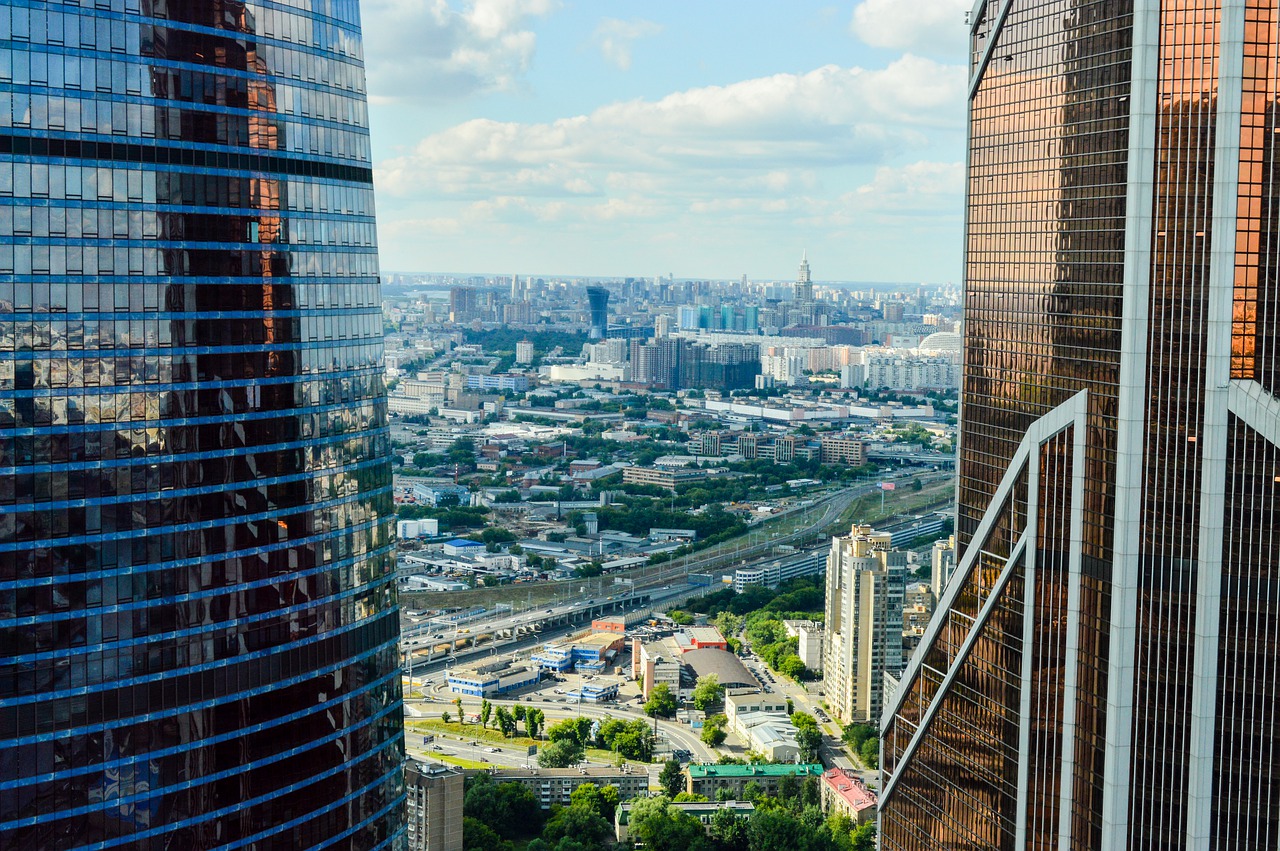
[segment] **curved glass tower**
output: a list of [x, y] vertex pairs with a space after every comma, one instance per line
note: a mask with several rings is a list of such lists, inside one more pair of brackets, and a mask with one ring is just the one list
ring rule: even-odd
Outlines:
[[71, 0], [65, 3], [0, 0], [0, 848], [274, 849], [394, 847], [401, 842], [402, 743], [391, 502], [372, 188], [358, 13], [356, 0]]

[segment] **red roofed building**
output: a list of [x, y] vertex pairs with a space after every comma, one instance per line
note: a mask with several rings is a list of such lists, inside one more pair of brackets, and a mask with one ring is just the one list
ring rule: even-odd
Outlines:
[[869, 790], [861, 780], [840, 768], [832, 768], [822, 773], [820, 787], [821, 809], [829, 815], [834, 814], [846, 814], [856, 825], [873, 820], [876, 816], [877, 800], [876, 794]]

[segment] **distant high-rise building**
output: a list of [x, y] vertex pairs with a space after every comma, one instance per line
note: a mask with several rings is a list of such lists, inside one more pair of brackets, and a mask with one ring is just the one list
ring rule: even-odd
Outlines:
[[673, 322], [672, 317], [668, 315], [661, 314], [654, 316], [654, 336], [658, 338], [666, 337], [670, 335]]
[[371, 163], [357, 3], [168, 2], [1, 3], [0, 258], [0, 849], [391, 849], [403, 844], [402, 720], [390, 465]]
[[467, 322], [476, 317], [478, 306], [477, 294], [475, 289], [468, 287], [452, 287], [450, 291], [450, 321], [457, 323]]
[[825, 695], [835, 717], [843, 723], [876, 723], [883, 706], [885, 675], [897, 676], [903, 668], [903, 599], [906, 581], [906, 553], [891, 550], [889, 533], [877, 533], [868, 526], [854, 526], [848, 536], [833, 538], [826, 571], [826, 608], [823, 661]]
[[794, 302], [798, 305], [810, 305], [814, 300], [814, 288], [811, 280], [810, 269], [807, 259], [807, 250], [803, 255], [794, 289]]
[[534, 357], [534, 344], [530, 341], [524, 340], [516, 342], [516, 363], [524, 365], [531, 364]]
[[1280, 141], [1280, 4], [1276, 0], [1059, 2], [978, 3], [972, 19], [964, 356], [955, 573], [883, 717], [882, 849], [1004, 848], [1119, 849], [1261, 849], [1280, 845], [1280, 731], [1273, 709], [1280, 686], [1280, 546], [1275, 514], [1280, 498], [1280, 326], [1280, 223], [1276, 167]]
[[600, 287], [588, 287], [587, 292], [590, 314], [589, 339], [596, 340], [605, 338], [608, 333], [608, 303], [610, 294], [607, 289]]

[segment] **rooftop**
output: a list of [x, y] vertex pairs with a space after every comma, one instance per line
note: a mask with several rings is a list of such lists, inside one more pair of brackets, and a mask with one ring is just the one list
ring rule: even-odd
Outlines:
[[553, 778], [564, 778], [582, 776], [597, 778], [616, 778], [626, 776], [636, 776], [647, 779], [647, 772], [643, 770], [632, 770], [630, 766], [617, 767], [596, 765], [583, 765], [585, 766], [562, 768], [497, 768], [489, 770], [495, 780], [538, 777]]
[[725, 639], [715, 627], [691, 627], [686, 630], [689, 637], [693, 642], [705, 644], [712, 643], [724, 643]]
[[853, 810], [858, 811], [877, 806], [877, 796], [865, 786], [860, 779], [849, 775], [841, 768], [836, 767], [828, 770], [822, 774], [822, 782], [830, 786], [836, 794], [840, 795]]
[[818, 764], [750, 764], [746, 765], [728, 764], [690, 764], [687, 769], [691, 778], [723, 777], [728, 778], [753, 777], [779, 777], [793, 775], [799, 777], [820, 777], [823, 773], [823, 767]]
[[755, 685], [757, 681], [736, 655], [725, 650], [708, 648], [689, 651], [682, 655], [681, 662], [691, 668], [696, 678], [714, 674], [721, 685], [727, 687]]
[[[753, 803], [745, 801], [724, 801], [722, 802], [672, 802], [671, 805], [683, 812], [692, 814], [713, 813], [721, 809], [731, 810], [736, 816], [749, 815], [756, 809]], [[618, 806], [616, 822], [620, 824], [627, 824], [629, 820], [629, 814], [634, 805], [632, 802], [622, 802]]]

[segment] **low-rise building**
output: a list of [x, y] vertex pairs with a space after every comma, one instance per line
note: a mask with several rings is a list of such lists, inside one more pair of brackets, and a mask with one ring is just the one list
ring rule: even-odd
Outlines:
[[857, 825], [873, 820], [876, 816], [877, 796], [865, 786], [861, 779], [848, 773], [843, 769], [836, 767], [825, 771], [822, 775], [820, 785], [820, 796], [821, 808], [827, 815], [844, 814]]
[[515, 782], [530, 788], [542, 809], [549, 809], [554, 804], [569, 806], [571, 793], [580, 786], [586, 784], [602, 787], [612, 785], [618, 788], [620, 801], [649, 794], [649, 774], [642, 769], [634, 771], [628, 764], [618, 768], [610, 766], [584, 765], [578, 767], [568, 768], [493, 769], [490, 772], [494, 783]]
[[407, 759], [404, 764], [404, 775], [406, 796], [407, 844], [409, 851], [463, 851], [463, 835], [464, 776], [462, 772], [443, 765]]
[[[698, 819], [702, 824], [705, 831], [710, 832], [712, 821], [719, 810], [728, 810], [738, 819], [749, 818], [756, 808], [752, 803], [744, 801], [725, 801], [723, 802], [674, 802], [670, 805], [683, 812]], [[629, 801], [619, 804], [615, 812], [615, 833], [617, 842], [621, 843], [629, 841], [629, 822], [632, 805]]]
[[749, 750], [759, 754], [772, 761], [787, 762], [793, 761], [799, 756], [799, 748], [796, 741], [796, 729], [785, 712], [760, 712], [736, 712], [731, 728], [744, 742]]
[[690, 764], [685, 770], [687, 782], [686, 791], [715, 800], [720, 789], [726, 789], [733, 798], [744, 798], [744, 789], [751, 783], [758, 784], [766, 795], [777, 796], [778, 784], [782, 777], [791, 776], [801, 781], [810, 777], [819, 778], [824, 771], [820, 764], [752, 764], [744, 765]]
[[674, 490], [677, 485], [700, 480], [707, 477], [707, 471], [699, 469], [667, 469], [652, 467], [641, 467], [637, 466], [623, 469], [623, 482], [629, 484], [644, 484]]
[[563, 672], [571, 670], [602, 671], [624, 645], [624, 637], [613, 632], [594, 632], [567, 642], [546, 644], [537, 652], [531, 656], [531, 661], [542, 669]]
[[786, 714], [786, 698], [779, 694], [765, 694], [758, 689], [727, 689], [724, 696], [724, 704], [726, 717], [730, 726], [734, 725], [739, 714], [764, 712]]
[[451, 693], [476, 697], [486, 697], [506, 693], [538, 683], [540, 679], [540, 672], [535, 668], [515, 664], [510, 660], [501, 660], [487, 664], [453, 669], [448, 672], [447, 683]]
[[591, 703], [599, 703], [616, 701], [619, 691], [619, 686], [616, 682], [611, 684], [595, 683], [583, 683], [579, 688], [567, 693], [568, 698]]

